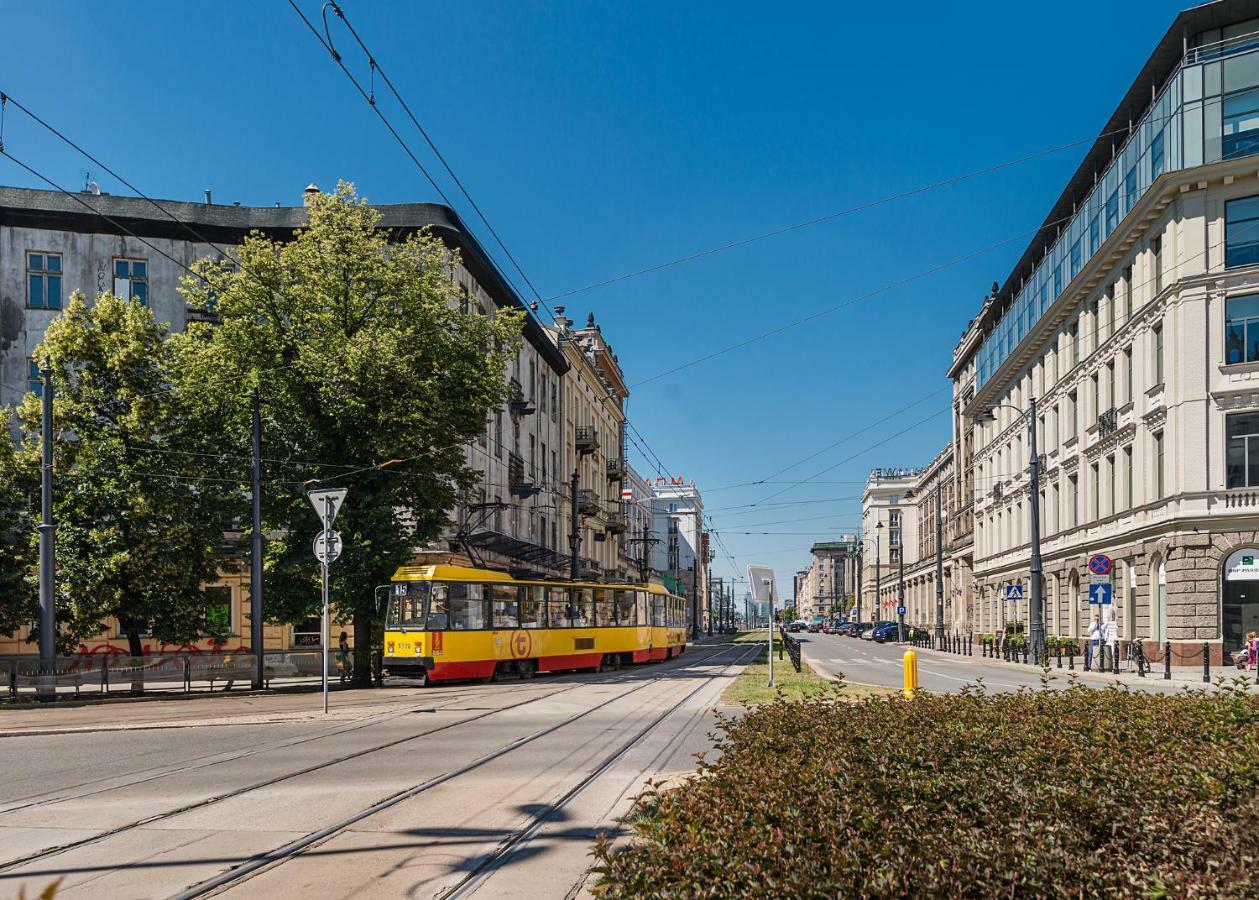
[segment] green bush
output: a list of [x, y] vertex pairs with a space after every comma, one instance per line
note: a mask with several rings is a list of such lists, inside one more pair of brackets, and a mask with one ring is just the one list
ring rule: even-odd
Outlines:
[[604, 897], [1256, 897], [1259, 890], [1259, 698], [1231, 688], [1172, 696], [1076, 687], [991, 696], [976, 688], [958, 694], [842, 703], [830, 698], [794, 703], [772, 702], [721, 724], [716, 762], [702, 762], [699, 775], [680, 789], [644, 794], [634, 821], [638, 839], [616, 851], [604, 840], [595, 849]]

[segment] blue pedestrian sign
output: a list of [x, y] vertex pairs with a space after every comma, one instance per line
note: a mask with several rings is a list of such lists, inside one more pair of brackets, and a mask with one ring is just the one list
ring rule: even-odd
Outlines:
[[906, 608], [903, 604], [897, 607], [897, 614], [900, 616], [904, 616], [906, 613]]
[[1113, 596], [1113, 585], [1108, 583], [1091, 583], [1089, 586], [1089, 603], [1093, 605], [1111, 605]]
[[1023, 600], [1023, 588], [1022, 584], [1012, 584], [1005, 587], [1005, 596], [1006, 600]]

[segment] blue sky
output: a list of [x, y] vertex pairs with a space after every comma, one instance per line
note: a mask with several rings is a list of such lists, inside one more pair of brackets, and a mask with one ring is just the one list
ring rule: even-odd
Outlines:
[[[1002, 3], [798, 4], [391, 3], [344, 0], [345, 11], [544, 297], [1023, 155], [1094, 136], [1182, 5], [1169, 2], [1056, 2], [1048, 7]], [[784, 598], [813, 541], [857, 527], [860, 487], [872, 465], [922, 465], [949, 439], [948, 390], [896, 416], [889, 415], [943, 388], [952, 347], [992, 281], [1005, 278], [1025, 239], [860, 302], [861, 295], [1036, 228], [1085, 150], [1080, 146], [1018, 167], [561, 300], [579, 322], [593, 310], [634, 385], [683, 363], [832, 306], [844, 309], [634, 389], [629, 416], [670, 472], [697, 481], [740, 574], [750, 561], [775, 566]], [[62, 129], [153, 197], [197, 200], [211, 187], [217, 202], [297, 204], [305, 184], [351, 180], [373, 202], [435, 200], [435, 194], [283, 0], [247, 3], [85, 2], [0, 0], [0, 18], [10, 36], [0, 68], [0, 87]], [[90, 165], [10, 109], [3, 138], [9, 150], [69, 187], [81, 187]], [[834, 467], [806, 485], [728, 486], [761, 479], [883, 418], [888, 420], [778, 477], [785, 482]], [[369, 67], [335, 23], [332, 34], [350, 69], [366, 80]], [[0, 159], [0, 184], [39, 186], [7, 160]], [[775, 502], [798, 505], [746, 507], [783, 487]], [[402, 112], [382, 99], [382, 109], [402, 128]], [[298, 0], [306, 14], [318, 22], [318, 2]], [[722, 557], [713, 573], [730, 576], [733, 565]], [[106, 191], [126, 191], [94, 171]]]

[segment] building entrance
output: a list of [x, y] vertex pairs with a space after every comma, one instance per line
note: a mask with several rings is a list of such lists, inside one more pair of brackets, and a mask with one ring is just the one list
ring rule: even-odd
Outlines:
[[1243, 548], [1230, 555], [1226, 561], [1223, 576], [1222, 619], [1222, 635], [1225, 654], [1241, 649], [1246, 634], [1251, 631], [1259, 631], [1259, 548]]

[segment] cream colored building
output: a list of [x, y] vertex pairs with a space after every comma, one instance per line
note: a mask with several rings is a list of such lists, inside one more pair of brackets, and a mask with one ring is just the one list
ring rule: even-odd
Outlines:
[[923, 470], [915, 468], [874, 468], [867, 481], [862, 496], [862, 592], [861, 615], [863, 621], [895, 619], [898, 596], [898, 577], [903, 563], [907, 571], [917, 559], [918, 543], [918, 508], [909, 496]]
[[[976, 630], [990, 632], [1027, 622], [1027, 602], [1005, 601], [1004, 586], [1029, 582], [1030, 504], [1028, 422], [1033, 399], [1043, 465], [1039, 493], [1048, 634], [1081, 636], [1090, 617], [1087, 559], [1102, 552], [1114, 560], [1112, 614], [1122, 640], [1145, 638], [1149, 657], [1166, 641], [1184, 661], [1199, 660], [1206, 641], [1218, 665], [1222, 649], [1235, 650], [1245, 632], [1259, 623], [1259, 384], [1259, 22], [1253, 5], [1217, 1], [1180, 14], [1050, 212], [1046, 226], [973, 323], [953, 366], [963, 418], [973, 437], [974, 563], [977, 586]], [[975, 416], [995, 406], [996, 422], [974, 426]], [[1106, 134], [1131, 123], [1126, 135]]]
[[856, 578], [857, 540], [856, 535], [842, 535], [838, 540], [814, 543], [810, 550], [811, 555], [809, 568], [797, 574], [796, 596], [799, 618], [829, 620], [835, 617], [847, 617], [855, 602]]
[[[969, 511], [959, 508], [957, 479], [954, 465], [955, 449], [952, 441], [922, 470], [908, 496], [916, 508], [917, 536], [916, 562], [906, 568], [906, 619], [908, 623], [933, 629], [936, 622], [937, 587], [937, 568], [942, 572], [941, 585], [942, 623], [946, 632], [967, 632], [970, 628], [970, 600], [972, 589], [970, 571], [970, 548], [965, 539], [967, 533], [964, 523]], [[939, 517], [940, 551], [937, 563], [937, 513]]]

